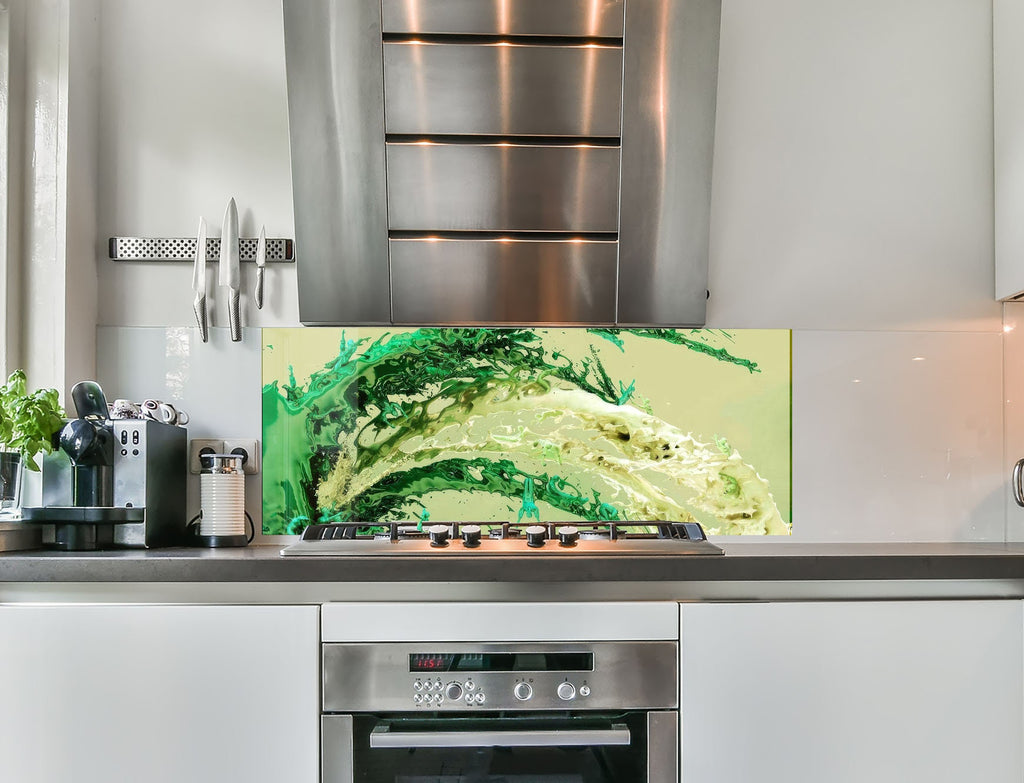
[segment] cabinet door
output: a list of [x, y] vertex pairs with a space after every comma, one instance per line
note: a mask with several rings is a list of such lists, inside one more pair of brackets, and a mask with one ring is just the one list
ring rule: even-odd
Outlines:
[[318, 608], [312, 607], [272, 606], [14, 606], [0, 607], [0, 779], [22, 783], [235, 783], [315, 783], [318, 778]]
[[994, 169], [995, 295], [997, 299], [1008, 299], [1024, 293], [1024, 223], [1020, 218], [1024, 202], [1024, 91], [1024, 0], [993, 0], [993, 39]]
[[939, 601], [702, 605], [681, 606], [681, 671], [682, 779], [685, 783], [935, 783], [973, 781], [1020, 783], [1024, 769], [1022, 762], [1022, 610], [1020, 601]]

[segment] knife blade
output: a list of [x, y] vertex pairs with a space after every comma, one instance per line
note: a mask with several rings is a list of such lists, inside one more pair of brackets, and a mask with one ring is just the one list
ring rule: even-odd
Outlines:
[[266, 257], [266, 237], [265, 226], [261, 226], [260, 233], [258, 239], [255, 259], [256, 267], [256, 284], [254, 294], [254, 299], [257, 309], [262, 309], [264, 294], [264, 281]]
[[228, 309], [231, 340], [235, 342], [241, 341], [240, 314], [240, 272], [239, 268], [240, 258], [237, 209], [235, 201], [232, 197], [228, 202], [223, 223], [219, 263], [219, 284], [229, 289], [229, 304]]
[[202, 342], [208, 342], [208, 326], [206, 300], [206, 245], [207, 226], [205, 218], [200, 217], [197, 239], [197, 245], [194, 263], [192, 286], [195, 293], [193, 306]]

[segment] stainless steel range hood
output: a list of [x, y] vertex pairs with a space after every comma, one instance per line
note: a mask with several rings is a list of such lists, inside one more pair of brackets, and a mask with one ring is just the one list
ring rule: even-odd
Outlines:
[[709, 215], [721, 0], [283, 0], [300, 316], [304, 324], [651, 324], [698, 326], [705, 321]]

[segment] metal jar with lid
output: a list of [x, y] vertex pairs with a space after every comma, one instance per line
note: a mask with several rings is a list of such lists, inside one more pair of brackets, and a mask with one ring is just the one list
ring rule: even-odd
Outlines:
[[242, 456], [237, 454], [201, 454], [200, 488], [201, 516], [199, 527], [199, 543], [213, 547], [246, 546], [248, 542], [246, 534], [245, 490]]

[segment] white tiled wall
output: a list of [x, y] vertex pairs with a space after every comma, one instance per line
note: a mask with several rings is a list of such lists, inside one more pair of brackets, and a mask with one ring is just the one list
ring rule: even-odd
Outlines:
[[[210, 342], [204, 344], [199, 338], [197, 329], [189, 327], [145, 328], [100, 327], [97, 331], [99, 354], [97, 378], [110, 402], [118, 398], [140, 401], [149, 398], [166, 401], [189, 413], [188, 438], [249, 438], [262, 440], [261, 411], [261, 335], [259, 329], [244, 328], [241, 342], [231, 342], [228, 328], [210, 328]], [[246, 476], [246, 507], [259, 530], [262, 517], [262, 487], [260, 475]], [[198, 476], [189, 476], [187, 509], [190, 517], [200, 511]]]
[[[793, 336], [793, 540], [802, 541], [1003, 541], [1006, 518], [1006, 459], [1003, 454], [1002, 362], [1003, 338], [999, 333], [855, 332], [796, 331]], [[99, 379], [110, 399], [158, 397], [172, 402], [190, 413], [189, 437], [261, 437], [260, 332], [246, 328], [242, 343], [231, 343], [226, 328], [212, 328], [210, 344], [201, 343], [194, 328], [103, 327], [97, 333], [102, 352]], [[247, 478], [247, 508], [256, 521], [260, 519], [261, 478]], [[198, 512], [197, 480], [190, 481], [189, 509]], [[1019, 536], [1024, 537], [1024, 508], [1016, 515], [1010, 508]], [[1024, 419], [1017, 426], [1024, 435]]]
[[1024, 541], [1024, 509], [1017, 505], [1013, 498], [1009, 481], [1015, 463], [1024, 457], [1024, 302], [1009, 302], [1004, 305], [1004, 334], [1003, 338], [1004, 362], [1004, 398], [1005, 432], [1003, 457], [1001, 466], [1005, 482], [1003, 491], [1006, 507], [1007, 541]]
[[797, 332], [793, 336], [793, 539], [804, 541], [1003, 541], [1004, 532], [1004, 491], [1006, 479], [1001, 452], [1003, 435], [1001, 393], [1002, 340], [1000, 333], [908, 332]]

